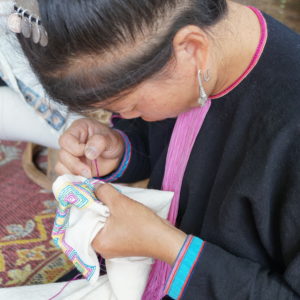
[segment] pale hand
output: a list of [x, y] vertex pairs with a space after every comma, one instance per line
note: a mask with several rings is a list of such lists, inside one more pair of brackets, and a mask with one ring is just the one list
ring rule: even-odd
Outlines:
[[92, 244], [93, 247], [102, 257], [107, 258], [138, 256], [150, 257], [164, 261], [171, 265], [173, 264], [186, 238], [186, 234], [173, 226], [158, 216], [147, 207], [125, 196], [120, 193], [109, 184], [99, 186], [96, 190], [96, 195], [104, 204], [108, 206], [110, 210], [110, 214], [104, 227], [96, 236]]
[[[85, 118], [75, 121], [60, 138], [59, 143], [61, 148], [58, 155], [59, 159], [55, 169], [59, 175], [68, 174], [80, 175], [87, 178], [107, 175], [116, 170], [120, 163], [124, 152], [124, 142], [121, 136], [117, 131], [113, 130], [102, 124], [94, 120]], [[96, 161], [98, 168], [98, 171], [95, 164]]]

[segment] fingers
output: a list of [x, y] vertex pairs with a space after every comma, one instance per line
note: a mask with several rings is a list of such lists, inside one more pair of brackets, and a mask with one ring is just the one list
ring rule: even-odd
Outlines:
[[76, 136], [70, 133], [67, 132], [59, 138], [59, 143], [62, 149], [64, 149], [73, 155], [79, 157], [84, 155], [85, 145], [84, 143], [80, 143], [80, 139]]
[[72, 174], [71, 171], [66, 168], [62, 163], [58, 162], [55, 167], [55, 172], [59, 175]]
[[[59, 141], [61, 148], [59, 155], [59, 163], [56, 169], [59, 174], [65, 174], [65, 172], [86, 177], [99, 176], [104, 176], [116, 169], [123, 155], [124, 149], [124, 141], [114, 131], [99, 123], [88, 119], [81, 119], [74, 122], [71, 126], [61, 137]], [[101, 172], [98, 172], [98, 169], [93, 166], [92, 162], [97, 160], [97, 163], [101, 163]]]
[[56, 167], [56, 172], [59, 174], [65, 174], [66, 170], [68, 173], [66, 174], [71, 174], [80, 175], [85, 177], [88, 178], [92, 177], [91, 170], [91, 169], [88, 165], [83, 163], [80, 159], [76, 157], [64, 150], [60, 150], [59, 155], [59, 161]]
[[111, 213], [114, 205], [114, 202], [121, 197], [122, 198], [126, 198], [126, 197], [116, 190], [112, 185], [108, 184], [100, 184], [96, 186], [96, 190], [95, 193], [98, 199], [110, 208]]
[[[61, 137], [59, 142], [61, 147], [67, 151], [75, 156], [79, 157], [84, 155], [85, 145], [88, 141], [88, 140], [94, 136], [102, 136], [104, 137], [102, 141], [108, 143], [105, 140], [105, 136], [109, 136], [112, 131], [106, 126], [96, 121], [84, 118], [73, 122], [71, 126]], [[95, 157], [91, 158], [95, 160]]]
[[91, 160], [94, 160], [100, 156], [105, 150], [107, 146], [107, 139], [105, 136], [101, 135], [95, 135], [90, 138], [85, 147], [84, 152], [86, 157]]
[[109, 159], [121, 158], [123, 156], [124, 148], [124, 143], [122, 138], [119, 138], [112, 133], [107, 134], [103, 135], [98, 134], [91, 137], [89, 139], [85, 148], [85, 155], [88, 159], [93, 160], [94, 160], [101, 156], [102, 158]]

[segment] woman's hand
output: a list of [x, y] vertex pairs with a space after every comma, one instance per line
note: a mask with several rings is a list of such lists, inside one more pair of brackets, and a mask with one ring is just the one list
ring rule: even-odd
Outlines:
[[[61, 148], [59, 152], [59, 160], [56, 166], [56, 171], [59, 175], [68, 174], [80, 175], [88, 178], [98, 176], [105, 176], [116, 170], [120, 163], [124, 152], [124, 143], [122, 137], [117, 131], [113, 130], [102, 124], [94, 120], [84, 118], [75, 121], [65, 133], [61, 136], [59, 141]], [[96, 159], [98, 170], [94, 163]]]
[[186, 238], [186, 234], [176, 228], [158, 216], [148, 208], [141, 204], [121, 194], [110, 185], [106, 184], [97, 188], [96, 193], [97, 197], [110, 208], [110, 215], [103, 229], [96, 236], [92, 244], [94, 249], [105, 258], [127, 257], [134, 256], [141, 256], [150, 257], [164, 261], [172, 265], [174, 262]]

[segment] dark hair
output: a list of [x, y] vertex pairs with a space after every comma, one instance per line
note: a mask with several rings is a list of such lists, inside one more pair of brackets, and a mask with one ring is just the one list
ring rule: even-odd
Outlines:
[[[227, 10], [226, 0], [71, 0], [38, 0], [42, 23], [48, 33], [49, 41], [48, 46], [44, 48], [19, 35], [19, 39], [24, 52], [46, 91], [52, 99], [66, 105], [72, 110], [83, 111], [102, 100], [120, 96], [124, 92], [131, 90], [144, 80], [163, 71], [171, 60], [173, 52], [172, 42], [177, 32], [186, 25], [196, 25], [204, 29], [208, 28], [220, 20]], [[129, 51], [132, 55], [124, 55], [124, 58], [115, 58], [121, 46], [134, 48]], [[99, 59], [106, 56], [114, 58], [108, 67]]]

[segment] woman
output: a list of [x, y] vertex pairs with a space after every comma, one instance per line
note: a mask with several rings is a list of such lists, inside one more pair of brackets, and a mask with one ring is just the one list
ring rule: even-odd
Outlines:
[[98, 187], [97, 196], [110, 208], [111, 214], [105, 229], [98, 234], [92, 245], [103, 257], [150, 256], [166, 263], [173, 269], [157, 264], [154, 268], [145, 293], [145, 300], [161, 275], [169, 276], [167, 283], [164, 277], [158, 295], [151, 299], [165, 295], [174, 299], [300, 299], [300, 201], [300, 143], [299, 121], [300, 105], [300, 37], [268, 16], [255, 9], [224, 0], [104, 1], [85, 1], [39, 0], [40, 18], [49, 38], [48, 46], [42, 47], [19, 35], [23, 49], [49, 95], [70, 108], [80, 112], [102, 108], [118, 113], [122, 118], [114, 122], [116, 130], [107, 128], [92, 120], [84, 119], [75, 122], [60, 139], [61, 149], [57, 172], [70, 173], [128, 182], [150, 177], [150, 188], [175, 190], [175, 198], [169, 220], [173, 225], [162, 221], [146, 208], [121, 195], [109, 185]]

